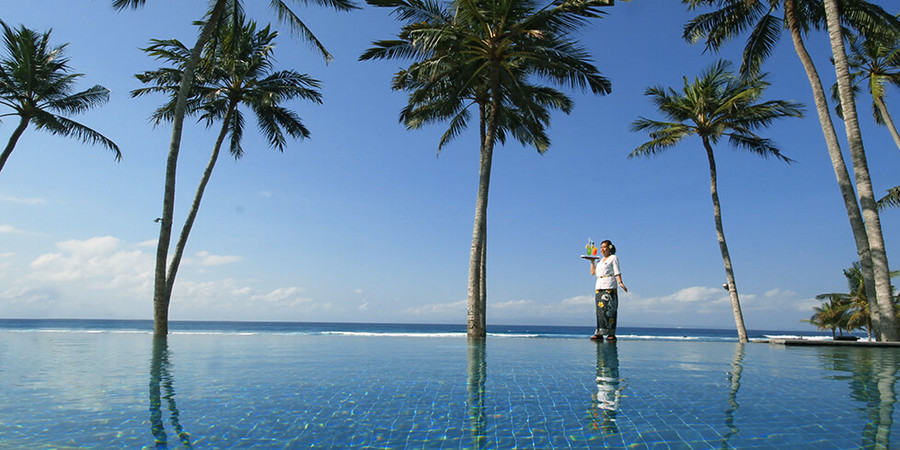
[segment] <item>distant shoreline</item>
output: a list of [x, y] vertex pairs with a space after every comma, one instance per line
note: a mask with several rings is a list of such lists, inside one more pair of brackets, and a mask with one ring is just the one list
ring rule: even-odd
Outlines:
[[[274, 322], [252, 321], [169, 321], [170, 335], [200, 334], [297, 335], [391, 336], [396, 337], [465, 337], [465, 324], [360, 323], [342, 322]], [[0, 319], [0, 331], [93, 332], [152, 333], [154, 321], [137, 319]], [[707, 328], [626, 327], [622, 325], [619, 329], [618, 337], [628, 340], [719, 341], [737, 342], [736, 330]], [[525, 325], [488, 325], [488, 337], [515, 338], [565, 338], [576, 339], [591, 336], [591, 326]], [[756, 342], [780, 339], [831, 340], [831, 332], [814, 332], [790, 330], [748, 330], [750, 339]]]

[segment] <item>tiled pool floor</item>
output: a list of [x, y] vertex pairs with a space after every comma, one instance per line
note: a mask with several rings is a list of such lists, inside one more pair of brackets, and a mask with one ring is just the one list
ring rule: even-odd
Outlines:
[[620, 340], [615, 345], [583, 339], [488, 338], [484, 344], [470, 344], [465, 338], [301, 335], [172, 335], [164, 343], [142, 333], [0, 333], [0, 448], [522, 448], [823, 448], [898, 447], [900, 427], [895, 406], [900, 348], [775, 347], [765, 344]]

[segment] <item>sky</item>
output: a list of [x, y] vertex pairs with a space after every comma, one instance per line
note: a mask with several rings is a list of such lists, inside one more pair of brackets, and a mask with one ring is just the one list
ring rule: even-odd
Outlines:
[[[277, 28], [276, 67], [308, 74], [323, 82], [321, 105], [300, 101], [289, 103], [312, 133], [310, 139], [289, 142], [283, 153], [268, 147], [248, 115], [241, 160], [223, 154], [214, 172], [187, 245], [170, 306], [170, 319], [327, 322], [465, 323], [468, 267], [478, 179], [477, 126], [436, 152], [445, 123], [409, 131], [397, 120], [407, 94], [390, 90], [391, 77], [408, 61], [357, 61], [374, 40], [394, 38], [401, 25], [387, 10], [368, 6], [347, 14], [295, 2], [296, 11], [335, 57], [329, 64], [278, 22], [267, 2], [247, 2], [250, 17]], [[679, 87], [721, 57], [739, 65], [741, 40], [713, 54], [681, 40], [681, 28], [693, 15], [676, 1], [636, 0], [616, 3], [577, 36], [613, 89], [608, 96], [566, 90], [576, 105], [570, 114], [554, 113], [548, 133], [553, 143], [545, 155], [512, 142], [495, 149], [488, 212], [488, 324], [594, 326], [593, 278], [582, 255], [587, 239], [614, 241], [628, 293], [620, 293], [620, 326], [734, 328], [714, 225], [707, 160], [696, 137], [652, 158], [627, 158], [648, 136], [630, 131], [630, 124], [640, 116], [662, 119], [643, 92], [648, 86]], [[152, 40], [176, 38], [192, 44], [207, 1], [155, 0], [138, 10], [114, 11], [107, 0], [29, 0], [0, 0], [0, 18], [8, 24], [51, 32], [51, 43], [64, 44], [80, 90], [99, 84], [111, 90], [109, 103], [73, 118], [117, 142], [124, 156], [119, 163], [108, 150], [28, 128], [0, 175], [0, 318], [152, 319], [153, 271], [170, 126], [152, 126], [147, 117], [165, 100], [157, 95], [131, 99], [129, 92], [142, 86], [133, 74], [162, 66], [139, 50]], [[762, 132], [796, 162], [791, 165], [731, 148], [724, 142], [715, 148], [723, 220], [746, 326], [750, 330], [805, 330], [818, 294], [848, 291], [843, 272], [858, 258], [806, 77], [786, 35], [764, 67], [772, 84], [763, 99], [785, 99], [807, 104], [805, 119], [783, 119]], [[178, 166], [175, 229], [179, 231], [215, 140], [214, 132], [188, 119]], [[861, 124], [875, 190], [880, 195], [896, 184], [900, 155], [886, 128], [873, 124], [869, 97], [859, 101]], [[807, 42], [826, 87], [835, 82], [826, 33], [814, 32]], [[880, 215], [890, 263], [900, 260], [900, 209]], [[2, 116], [0, 136], [5, 144], [18, 120]], [[898, 91], [891, 89], [886, 100], [897, 118]], [[835, 120], [847, 156], [843, 122]]]

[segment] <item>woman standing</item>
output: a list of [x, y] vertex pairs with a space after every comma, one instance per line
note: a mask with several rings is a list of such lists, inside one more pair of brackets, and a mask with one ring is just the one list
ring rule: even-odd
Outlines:
[[626, 293], [628, 291], [623, 283], [620, 270], [615, 247], [610, 240], [604, 240], [599, 247], [601, 258], [590, 260], [590, 274], [596, 276], [595, 291], [595, 302], [597, 326], [594, 334], [590, 339], [601, 340], [605, 334], [609, 342], [615, 340], [618, 301], [617, 288], [621, 287]]

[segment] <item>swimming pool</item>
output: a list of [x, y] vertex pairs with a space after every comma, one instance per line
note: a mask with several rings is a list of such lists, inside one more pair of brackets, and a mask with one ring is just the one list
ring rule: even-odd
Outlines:
[[900, 428], [895, 407], [899, 348], [792, 347], [763, 344], [620, 339], [615, 345], [582, 339], [491, 337], [480, 343], [471, 343], [464, 337], [366, 335], [222, 334], [187, 334], [156, 341], [146, 332], [0, 332], [0, 448], [574, 448], [828, 448], [891, 447]]

